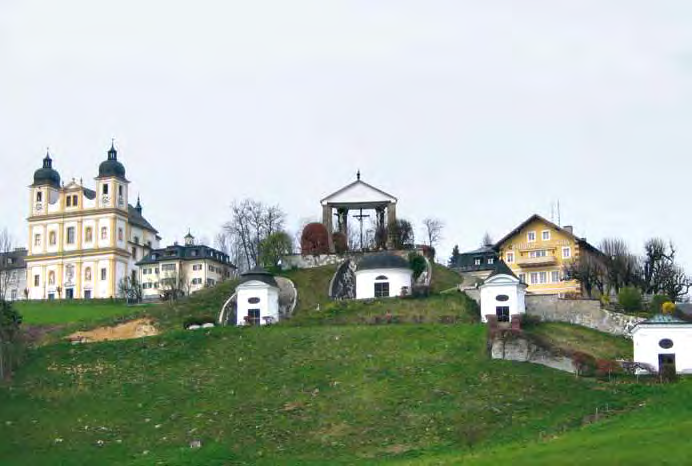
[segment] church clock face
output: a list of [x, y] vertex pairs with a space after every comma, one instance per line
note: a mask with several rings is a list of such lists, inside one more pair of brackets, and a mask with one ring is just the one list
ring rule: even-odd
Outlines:
[[104, 194], [102, 197], [102, 204], [109, 204], [110, 202], [110, 196]]

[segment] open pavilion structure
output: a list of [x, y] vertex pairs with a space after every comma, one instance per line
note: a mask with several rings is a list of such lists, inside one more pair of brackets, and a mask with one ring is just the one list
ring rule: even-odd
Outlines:
[[[329, 243], [330, 251], [334, 253], [334, 245], [331, 233], [340, 232], [348, 237], [348, 225], [350, 213], [354, 212], [353, 218], [359, 221], [360, 230], [361, 248], [363, 247], [363, 223], [365, 219], [370, 217], [371, 213], [365, 214], [364, 212], [374, 212], [375, 222], [378, 230], [396, 222], [396, 212], [397, 198], [361, 180], [360, 170], [355, 181], [333, 193], [321, 200], [323, 215], [323, 223], [329, 233]], [[392, 248], [391, 234], [387, 239], [386, 248]]]

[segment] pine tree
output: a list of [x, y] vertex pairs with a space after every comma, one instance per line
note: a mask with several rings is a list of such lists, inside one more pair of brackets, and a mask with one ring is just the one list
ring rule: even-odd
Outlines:
[[454, 245], [451, 256], [449, 260], [449, 267], [453, 267], [456, 266], [458, 259], [461, 254], [460, 253], [458, 245]]

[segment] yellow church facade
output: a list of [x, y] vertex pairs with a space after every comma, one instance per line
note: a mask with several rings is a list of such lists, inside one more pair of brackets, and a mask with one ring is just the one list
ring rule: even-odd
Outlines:
[[158, 246], [159, 238], [156, 230], [144, 219], [140, 202], [134, 207], [128, 203], [128, 183], [124, 167], [117, 159], [117, 151], [112, 146], [108, 153], [108, 159], [99, 165], [99, 174], [96, 178], [96, 190], [89, 189], [74, 180], [66, 185], [61, 183], [59, 173], [53, 167], [53, 161], [47, 154], [42, 167], [34, 173], [34, 182], [30, 187], [30, 199], [28, 223], [27, 288], [29, 299], [85, 299], [118, 297], [120, 281], [129, 276], [136, 276], [135, 263]]
[[571, 262], [577, 260], [584, 255], [590, 255], [603, 256], [600, 252], [585, 240], [574, 235], [572, 227], [561, 227], [538, 215], [533, 215], [495, 244], [499, 256], [510, 268], [517, 277], [528, 285], [527, 292], [538, 294], [557, 294], [561, 295], [582, 294], [582, 288], [580, 283], [565, 276], [565, 266]]

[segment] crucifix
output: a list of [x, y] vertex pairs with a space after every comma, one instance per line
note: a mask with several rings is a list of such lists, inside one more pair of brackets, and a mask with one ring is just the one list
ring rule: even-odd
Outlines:
[[363, 210], [361, 207], [359, 215], [354, 215], [354, 217], [359, 221], [360, 225], [360, 249], [363, 250], [363, 220], [370, 217], [370, 215], [365, 215], [363, 214]]

